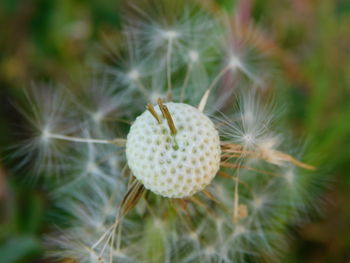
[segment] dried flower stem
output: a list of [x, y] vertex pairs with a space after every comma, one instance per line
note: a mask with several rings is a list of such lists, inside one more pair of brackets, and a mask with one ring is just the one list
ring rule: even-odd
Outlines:
[[117, 244], [116, 248], [119, 250], [120, 249], [121, 233], [121, 226], [123, 217], [136, 205], [143, 195], [145, 191], [145, 187], [138, 181], [134, 180], [131, 184], [123, 199], [114, 223], [99, 239], [92, 247], [94, 249], [100, 243], [105, 239], [106, 239], [105, 243], [102, 248], [99, 254], [99, 257], [102, 258], [102, 256], [107, 247], [108, 244], [111, 244], [109, 259], [110, 263], [112, 262], [112, 257], [114, 246], [115, 237], [115, 233], [118, 229]]
[[[245, 150], [243, 146], [238, 144], [224, 143], [222, 143], [222, 151], [226, 153], [234, 153], [231, 155], [225, 157], [237, 157], [237, 153], [239, 157], [246, 156], [250, 157], [259, 158], [266, 161], [271, 163], [272, 162], [268, 156], [261, 151], [257, 150], [258, 151], [253, 151]], [[293, 164], [299, 167], [309, 170], [313, 170], [317, 169], [314, 166], [304, 163], [285, 153], [279, 151], [273, 150], [269, 150], [269, 156], [273, 156], [282, 161], [288, 162]]]
[[162, 123], [162, 121], [160, 117], [155, 110], [152, 104], [147, 104], [146, 109], [147, 107], [147, 109], [157, 121], [159, 125], [160, 124]]
[[138, 180], [134, 180], [124, 197], [121, 204], [121, 216], [125, 216], [137, 203], [140, 199], [145, 191], [145, 188], [142, 183], [141, 184]]
[[163, 116], [167, 121], [169, 127], [172, 134], [173, 135], [175, 135], [177, 132], [176, 128], [170, 113], [166, 105], [165, 106], [160, 98], [158, 100], [158, 104], [161, 111], [163, 115]]

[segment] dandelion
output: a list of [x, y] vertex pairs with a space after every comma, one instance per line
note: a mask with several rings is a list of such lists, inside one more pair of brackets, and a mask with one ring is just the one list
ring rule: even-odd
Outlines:
[[127, 140], [126, 152], [129, 165], [135, 177], [143, 183], [145, 187], [161, 195], [171, 197], [181, 198], [186, 196], [190, 196], [210, 183], [219, 168], [220, 162], [220, 143], [218, 133], [210, 119], [196, 109], [185, 104], [175, 103], [170, 103], [164, 104], [159, 100], [159, 105], [156, 110], [153, 108], [154, 117], [148, 110], [138, 118], [131, 127]]
[[[140, 19], [133, 19], [125, 26], [124, 39], [127, 43], [119, 49], [128, 49], [125, 58], [112, 65], [98, 67], [103, 73], [94, 77], [79, 92], [90, 95], [71, 99], [69, 108], [61, 104], [56, 95], [45, 95], [45, 102], [53, 97], [56, 102], [38, 106], [41, 98], [33, 97], [34, 118], [28, 118], [39, 132], [35, 140], [24, 146], [26, 153], [45, 147], [46, 151], [40, 154], [39, 163], [43, 171], [52, 172], [52, 165], [43, 166], [42, 158], [49, 158], [51, 163], [57, 162], [49, 156], [70, 153], [63, 178], [54, 196], [71, 217], [69, 226], [63, 226], [59, 233], [48, 238], [53, 257], [60, 259], [73, 259], [80, 262], [242, 262], [258, 260], [260, 255], [276, 260], [279, 252], [276, 248], [283, 243], [283, 233], [286, 225], [304, 205], [302, 184], [298, 185], [296, 169], [315, 169], [289, 154], [282, 147], [287, 139], [283, 133], [274, 131], [276, 108], [272, 105], [264, 105], [259, 88], [263, 86], [263, 72], [256, 71], [247, 58], [248, 43], [239, 40], [227, 23], [222, 23], [200, 9], [167, 10], [173, 12], [168, 21], [146, 14], [139, 5], [134, 10]], [[248, 86], [227, 89], [227, 78]], [[63, 119], [55, 117], [55, 113], [64, 114]], [[59, 151], [54, 148], [55, 144], [63, 146]], [[64, 128], [69, 123], [74, 129]], [[250, 82], [238, 77], [239, 73]], [[47, 111], [46, 106], [55, 109]]]

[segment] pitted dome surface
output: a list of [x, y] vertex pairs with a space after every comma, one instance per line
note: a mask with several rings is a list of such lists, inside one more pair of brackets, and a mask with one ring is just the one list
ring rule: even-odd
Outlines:
[[147, 110], [137, 118], [131, 127], [127, 139], [126, 152], [128, 164], [135, 177], [144, 184], [145, 187], [157, 194], [168, 197], [177, 198], [182, 198], [190, 196], [203, 189], [209, 184], [216, 174], [220, 165], [220, 156], [221, 152], [219, 135], [212, 121], [205, 115], [192, 106], [181, 103], [170, 103], [163, 103], [167, 106], [172, 117], [177, 131], [176, 135], [172, 135], [166, 120], [163, 116], [158, 106], [155, 106], [155, 110], [162, 119], [162, 123], [160, 125], [148, 110]]

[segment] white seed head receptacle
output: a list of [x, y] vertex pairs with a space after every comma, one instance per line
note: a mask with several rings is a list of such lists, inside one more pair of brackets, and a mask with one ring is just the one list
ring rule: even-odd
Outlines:
[[205, 115], [192, 106], [181, 103], [165, 103], [171, 115], [177, 130], [176, 134], [172, 134], [170, 129], [158, 106], [153, 107], [162, 120], [160, 124], [153, 115], [147, 110], [137, 118], [131, 127], [127, 139], [126, 152], [128, 164], [135, 177], [144, 184], [145, 187], [157, 194], [167, 197], [178, 198], [182, 198], [190, 196], [203, 189], [209, 184], [216, 174], [220, 165], [220, 156], [221, 152], [219, 135], [212, 121]]

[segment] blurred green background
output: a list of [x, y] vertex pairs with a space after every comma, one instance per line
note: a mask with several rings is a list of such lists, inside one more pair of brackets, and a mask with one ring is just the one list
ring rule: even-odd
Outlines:
[[[300, 227], [290, 226], [290, 252], [283, 258], [283, 262], [350, 262], [350, 98], [350, 0], [235, 0], [197, 0], [198, 3], [209, 9], [222, 8], [229, 13], [238, 12], [244, 23], [257, 25], [264, 37], [260, 47], [263, 51], [268, 51], [273, 59], [278, 63], [278, 75], [275, 82], [284, 89], [278, 93], [288, 99], [289, 109], [288, 117], [296, 133], [307, 140], [306, 156], [313, 160], [318, 167], [317, 184], [324, 185], [320, 201], [316, 205], [323, 211], [313, 216]], [[50, 223], [50, 210], [52, 206], [48, 193], [38, 184], [33, 184], [23, 179], [24, 171], [13, 171], [15, 164], [8, 157], [8, 147], [14, 144], [22, 136], [19, 131], [23, 119], [11, 103], [23, 100], [23, 90], [30, 86], [31, 81], [49, 81], [53, 83], [70, 81], [82, 71], [83, 65], [91, 65], [101, 58], [100, 45], [105, 39], [113, 36], [119, 31], [122, 20], [120, 9], [123, 3], [117, 0], [76, 0], [0, 0], [0, 195], [0, 263], [27, 262], [48, 262], [40, 259], [43, 252], [41, 240]]]

